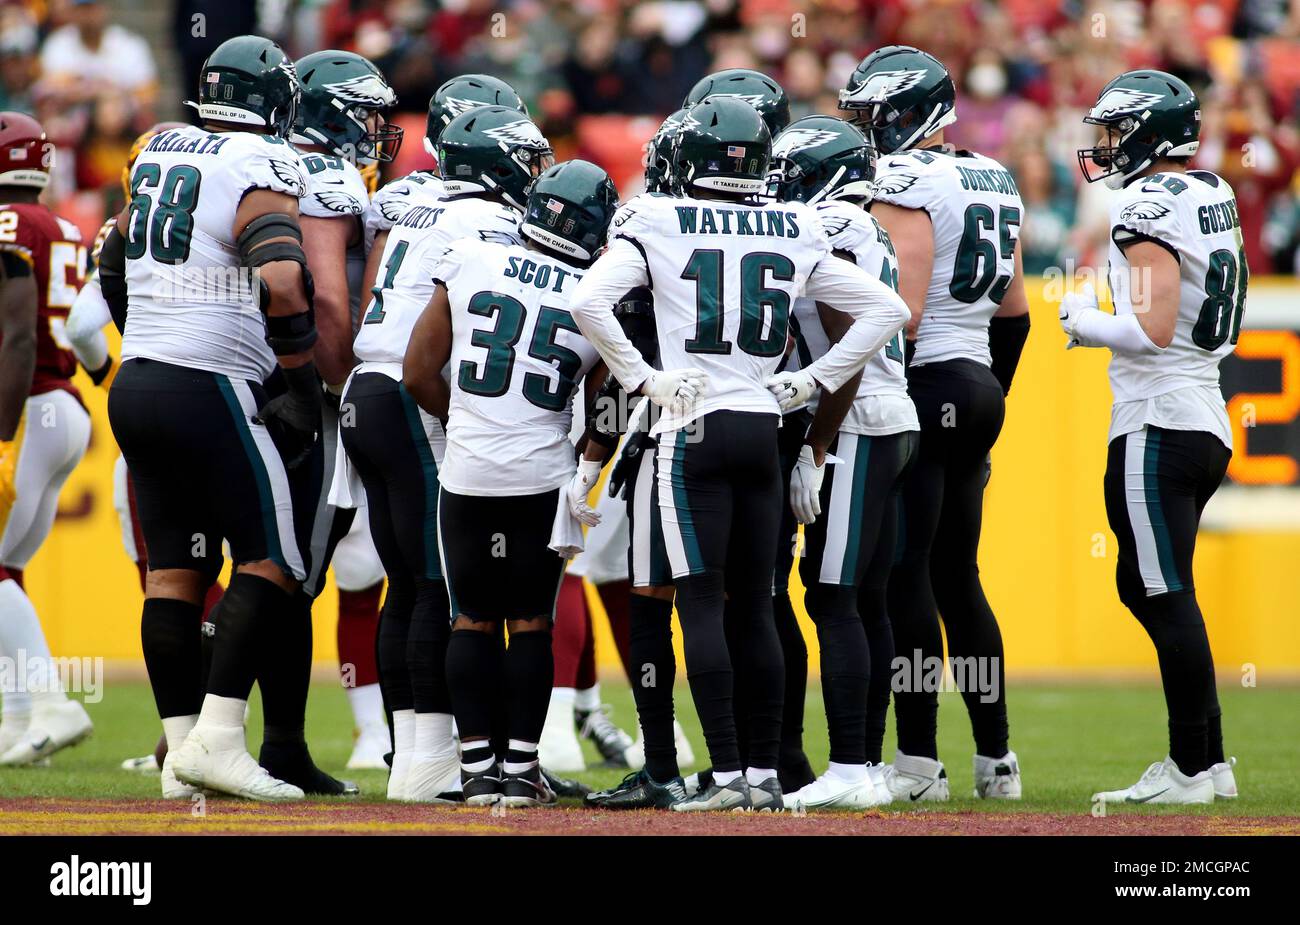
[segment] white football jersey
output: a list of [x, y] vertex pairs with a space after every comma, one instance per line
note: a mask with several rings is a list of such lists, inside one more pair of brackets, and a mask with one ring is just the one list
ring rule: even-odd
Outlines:
[[1145, 423], [1177, 430], [1203, 430], [1214, 434], [1231, 450], [1231, 430], [1219, 385], [1219, 364], [1238, 341], [1249, 276], [1234, 192], [1227, 182], [1213, 173], [1197, 170], [1182, 174], [1155, 174], [1133, 182], [1116, 194], [1110, 209], [1111, 237], [1108, 278], [1116, 314], [1132, 313], [1132, 291], [1143, 282], [1133, 277], [1120, 245], [1148, 239], [1165, 247], [1180, 261], [1180, 299], [1173, 341], [1158, 354], [1146, 356], [1113, 354], [1108, 372], [1115, 401], [1110, 438], [1140, 429]]
[[[360, 231], [363, 217], [369, 205], [369, 194], [364, 181], [357, 168], [350, 162], [338, 157], [316, 153], [301, 153], [301, 158], [307, 171], [307, 191], [300, 201], [300, 215], [317, 218], [346, 219], [355, 223]], [[361, 288], [366, 264], [367, 243], [359, 233], [346, 251], [346, 274], [349, 290], [349, 302], [354, 329], [359, 322], [359, 311], [362, 298]]]
[[513, 243], [521, 242], [518, 231], [521, 220], [520, 214], [505, 205], [481, 198], [464, 197], [445, 201], [422, 201], [411, 206], [390, 230], [375, 283], [354, 344], [354, 354], [363, 362], [401, 365], [414, 325], [434, 292], [433, 270], [452, 242], [466, 237]]
[[1014, 276], [1014, 254], [1024, 208], [1013, 176], [1000, 163], [982, 155], [945, 148], [911, 150], [879, 159], [874, 200], [897, 206], [927, 211], [933, 225], [933, 264], [924, 312], [917, 331], [913, 366], [964, 358], [992, 366], [987, 329]]
[[[869, 360], [863, 370], [855, 400], [839, 429], [850, 434], [881, 435], [920, 429], [915, 408], [908, 394], [904, 370], [903, 335], [901, 330], [886, 346]], [[847, 254], [854, 263], [896, 290], [899, 271], [897, 259], [887, 232], [872, 216], [859, 206], [843, 201], [829, 201], [817, 206], [818, 215], [834, 252]], [[798, 298], [792, 311], [792, 327], [796, 341], [796, 349], [787, 360], [786, 369], [793, 370], [808, 366], [831, 347], [814, 299]], [[807, 406], [815, 412], [820, 391]]]
[[232, 228], [239, 203], [249, 190], [265, 189], [301, 198], [307, 190], [307, 172], [297, 152], [281, 138], [253, 133], [212, 133], [193, 126], [159, 132], [140, 154], [131, 172], [132, 195], [126, 233], [128, 316], [123, 343], [123, 359], [140, 357], [262, 382], [276, 365], [275, 357], [266, 342], [265, 322], [251, 274], [242, 267]]
[[371, 199], [364, 216], [365, 244], [368, 253], [377, 234], [390, 230], [412, 204], [429, 203], [425, 200], [439, 201], [445, 197], [441, 180], [434, 171], [422, 170], [393, 180], [378, 190]]
[[525, 495], [545, 492], [567, 483], [575, 468], [574, 449], [569, 437], [573, 416], [572, 400], [580, 382], [598, 359], [597, 351], [580, 333], [567, 307], [583, 271], [547, 254], [518, 245], [487, 242], [476, 237], [455, 242], [439, 262], [434, 275], [447, 288], [451, 310], [452, 344], [449, 367], [451, 394], [447, 426], [447, 448], [439, 474], [440, 485], [453, 493], [471, 495]]
[[644, 257], [653, 297], [661, 369], [696, 367], [709, 374], [708, 389], [686, 418], [664, 414], [656, 431], [675, 429], [714, 410], [780, 413], [779, 405], [764, 383], [778, 368], [786, 353], [790, 310], [811, 272], [832, 249], [814, 208], [801, 203], [766, 203], [758, 205], [644, 194], [625, 203], [614, 218], [609, 237], [631, 241]]

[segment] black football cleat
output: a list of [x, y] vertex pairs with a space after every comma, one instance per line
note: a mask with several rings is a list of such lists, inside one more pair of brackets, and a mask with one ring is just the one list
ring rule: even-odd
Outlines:
[[527, 771], [519, 774], [505, 773], [502, 778], [500, 803], [507, 808], [525, 808], [554, 805], [557, 800], [557, 796], [548, 783], [539, 766], [535, 765]]
[[495, 804], [502, 797], [502, 780], [498, 766], [494, 764], [486, 770], [474, 773], [468, 772], [462, 766], [462, 793], [466, 806], [489, 806]]
[[614, 724], [603, 707], [589, 711], [575, 710], [575, 722], [580, 736], [587, 739], [593, 743], [602, 757], [605, 766], [613, 768], [629, 768], [627, 753], [634, 745], [633, 739], [624, 731]]
[[663, 783], [656, 782], [643, 769], [627, 775], [616, 787], [589, 794], [585, 799], [586, 805], [593, 808], [617, 810], [632, 809], [665, 809], [677, 802], [686, 798], [685, 786], [680, 776]]
[[259, 753], [259, 764], [273, 777], [298, 787], [307, 795], [342, 796], [350, 797], [359, 795], [359, 787], [354, 782], [336, 779], [318, 768], [314, 763], [305, 742], [264, 742]]
[[591, 792], [590, 787], [576, 780], [561, 777], [543, 768], [541, 773], [548, 787], [559, 797], [564, 798], [581, 799]]

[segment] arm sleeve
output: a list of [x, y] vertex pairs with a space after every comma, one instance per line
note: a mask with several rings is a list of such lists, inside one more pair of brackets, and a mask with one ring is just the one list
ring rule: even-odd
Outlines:
[[1008, 395], [1030, 328], [1030, 314], [1026, 313], [1018, 316], [1002, 317], [995, 316], [990, 320], [989, 335], [990, 352], [992, 361], [992, 371], [1002, 387], [1004, 395]]
[[1107, 347], [1117, 354], [1130, 355], [1157, 355], [1163, 352], [1147, 335], [1141, 326], [1137, 316], [1131, 313], [1113, 315], [1099, 309], [1092, 308], [1081, 313], [1076, 323], [1074, 337], [1082, 346]]
[[911, 319], [910, 311], [900, 296], [889, 287], [853, 264], [833, 256], [826, 256], [815, 267], [805, 286], [805, 295], [853, 317], [853, 323], [838, 343], [806, 369], [828, 391], [836, 391], [862, 369], [868, 359], [883, 347]]
[[113, 320], [100, 286], [98, 276], [93, 276], [82, 288], [73, 303], [65, 325], [65, 334], [78, 361], [88, 370], [99, 370], [108, 359], [108, 344], [102, 328]]
[[627, 237], [617, 237], [580, 281], [570, 301], [570, 312], [581, 332], [595, 347], [613, 374], [629, 393], [635, 392], [653, 372], [626, 335], [612, 312], [615, 305], [631, 288], [647, 285], [650, 281], [644, 256], [638, 246]]

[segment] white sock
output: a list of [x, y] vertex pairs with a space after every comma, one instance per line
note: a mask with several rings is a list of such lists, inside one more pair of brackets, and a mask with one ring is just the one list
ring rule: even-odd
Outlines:
[[415, 745], [416, 715], [413, 709], [405, 709], [393, 711], [394, 736], [394, 755], [405, 754], [413, 751]]
[[9, 685], [2, 692], [5, 712], [22, 713], [31, 711], [32, 694], [48, 694], [52, 700], [61, 701], [65, 698], [56, 672], [51, 671], [51, 654], [33, 605], [21, 587], [12, 578], [0, 582], [0, 654], [13, 660], [14, 668], [21, 676], [14, 678], [15, 684]]
[[[490, 740], [485, 739], [462, 743], [462, 770], [469, 773], [481, 773], [488, 770], [496, 764], [496, 758], [492, 751]], [[475, 752], [480, 752], [484, 757], [477, 760], [465, 761], [466, 757]]]
[[548, 723], [567, 723], [567, 727], [572, 727], [574, 722], [575, 692], [574, 688], [552, 687], [547, 715]]
[[414, 713], [413, 759], [418, 761], [435, 759], [450, 754], [455, 754], [455, 744], [451, 736], [451, 715], [444, 713]]
[[242, 699], [220, 696], [209, 693], [205, 697], [197, 723], [206, 726], [232, 727], [243, 728], [247, 701]]
[[715, 770], [713, 773], [714, 782], [720, 786], [724, 786], [742, 777], [743, 772], [739, 771], [719, 771]]
[[599, 681], [591, 687], [575, 691], [574, 702], [575, 709], [582, 712], [590, 712], [600, 709], [602, 705], [601, 701]]
[[[508, 744], [507, 760], [503, 764], [503, 771], [508, 774], [523, 774], [538, 764], [537, 751], [539, 744], [520, 740], [509, 739]], [[509, 757], [511, 753], [526, 756], [524, 761], [510, 761]]]
[[163, 729], [169, 751], [173, 751], [179, 748], [196, 724], [199, 718], [198, 714], [169, 717], [162, 720]]
[[755, 786], [762, 784], [765, 781], [778, 775], [774, 769], [748, 768], [745, 773], [746, 779], [749, 784]]
[[356, 726], [360, 729], [381, 725], [386, 727], [387, 723], [383, 705], [382, 692], [378, 683], [374, 683], [357, 687], [347, 688], [347, 695]]
[[846, 764], [830, 762], [828, 768], [828, 774], [846, 782], [855, 783], [860, 782], [867, 777], [867, 765]]

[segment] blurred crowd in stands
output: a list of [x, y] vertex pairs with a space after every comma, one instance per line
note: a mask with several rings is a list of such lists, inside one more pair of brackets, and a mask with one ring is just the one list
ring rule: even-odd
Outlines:
[[[61, 147], [60, 190], [100, 195], [101, 210], [116, 207], [113, 190], [132, 136], [158, 118], [175, 117], [207, 52], [229, 36], [253, 32], [274, 36], [295, 56], [329, 46], [354, 50], [375, 60], [396, 87], [409, 140], [390, 173], [427, 165], [419, 142], [427, 97], [444, 79], [467, 71], [492, 73], [517, 87], [560, 157], [585, 156], [602, 163], [615, 177], [625, 198], [638, 191], [641, 144], [703, 74], [723, 67], [754, 67], [781, 81], [791, 98], [793, 115], [836, 112], [837, 93], [863, 54], [895, 41], [923, 47], [947, 63], [958, 86], [958, 118], [948, 140], [1005, 161], [1018, 180], [1027, 208], [1022, 237], [1026, 271], [1105, 261], [1106, 189], [1081, 183], [1074, 152], [1094, 139], [1079, 119], [1106, 80], [1129, 67], [1159, 67], [1185, 78], [1200, 93], [1203, 107], [1202, 146], [1195, 165], [1220, 173], [1236, 187], [1250, 265], [1255, 273], [1300, 273], [1300, 0], [644, 0], [0, 0], [0, 107], [33, 111]], [[171, 4], [171, 32], [145, 39], [116, 23], [129, 5]]]

